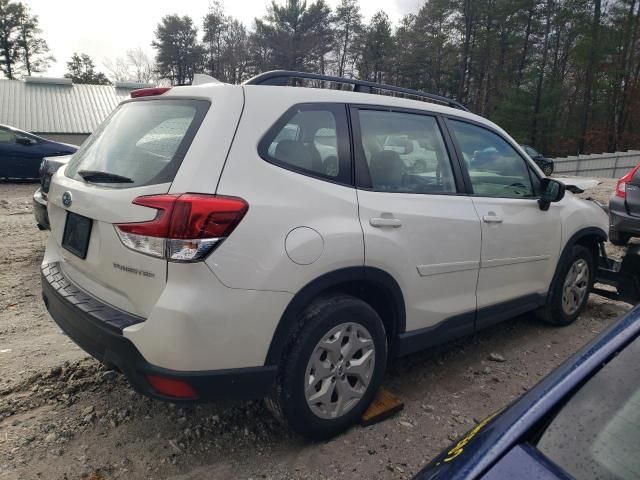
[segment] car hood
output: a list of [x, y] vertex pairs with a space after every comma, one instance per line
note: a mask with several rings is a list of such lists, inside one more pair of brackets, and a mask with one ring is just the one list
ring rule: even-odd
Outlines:
[[593, 188], [602, 183], [602, 181], [598, 179], [585, 177], [553, 177], [557, 180], [564, 184], [566, 188], [570, 191], [577, 189], [583, 191]]

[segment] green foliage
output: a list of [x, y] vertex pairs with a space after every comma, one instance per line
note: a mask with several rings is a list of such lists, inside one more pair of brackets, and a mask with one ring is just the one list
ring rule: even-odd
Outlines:
[[28, 7], [22, 5], [17, 18], [17, 38], [16, 42], [19, 58], [26, 74], [30, 75], [34, 73], [46, 71], [52, 61], [55, 61], [54, 57], [48, 53], [49, 49], [47, 42], [40, 36], [42, 32], [39, 26], [39, 21], [37, 16], [31, 14]]
[[74, 53], [70, 60], [67, 63], [67, 68], [68, 72], [65, 75], [66, 78], [71, 78], [74, 83], [83, 84], [110, 85], [110, 83], [106, 76], [102, 73], [96, 71], [93, 61], [89, 55]]
[[0, 0], [0, 70], [6, 78], [12, 79], [23, 73], [30, 75], [34, 72], [40, 72], [46, 70], [53, 57], [48, 54], [49, 49], [46, 41], [40, 36], [42, 32], [38, 25], [38, 17], [31, 14], [29, 8], [22, 3], [11, 0]]
[[163, 17], [155, 32], [155, 39], [151, 44], [157, 50], [156, 59], [157, 70], [160, 77], [167, 78], [174, 84], [183, 84], [191, 82], [194, 74], [201, 70], [204, 54], [204, 48], [199, 42], [197, 36], [197, 29], [189, 16], [169, 15]]
[[383, 83], [389, 81], [393, 67], [393, 63], [392, 59], [395, 52], [395, 47], [391, 24], [387, 15], [384, 11], [379, 11], [372, 18], [364, 33], [361, 46], [362, 50], [358, 64], [358, 70], [362, 79], [370, 80]]
[[280, 68], [293, 70], [326, 72], [325, 56], [333, 49], [333, 31], [331, 23], [331, 10], [323, 0], [317, 0], [309, 5], [303, 0], [287, 0], [284, 5], [279, 5], [275, 2], [271, 3], [267, 14], [264, 18], [255, 20], [255, 30], [252, 43], [254, 47], [258, 47], [258, 55], [254, 55], [256, 70], [266, 70]]

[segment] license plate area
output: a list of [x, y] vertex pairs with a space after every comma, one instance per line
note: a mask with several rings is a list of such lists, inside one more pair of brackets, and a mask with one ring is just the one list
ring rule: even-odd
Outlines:
[[92, 219], [68, 211], [62, 240], [62, 247], [74, 254], [82, 259], [86, 259], [92, 227]]

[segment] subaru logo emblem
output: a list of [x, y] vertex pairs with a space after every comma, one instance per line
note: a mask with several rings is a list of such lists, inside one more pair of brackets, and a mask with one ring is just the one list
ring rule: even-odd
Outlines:
[[72, 196], [71, 192], [67, 191], [65, 191], [62, 196], [62, 202], [65, 207], [70, 207], [72, 203]]

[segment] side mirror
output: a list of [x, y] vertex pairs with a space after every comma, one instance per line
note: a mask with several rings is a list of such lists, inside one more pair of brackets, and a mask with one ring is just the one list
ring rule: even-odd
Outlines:
[[541, 196], [538, 202], [541, 210], [545, 211], [549, 209], [551, 203], [558, 202], [564, 198], [565, 192], [565, 186], [563, 183], [551, 178], [543, 178], [541, 181]]

